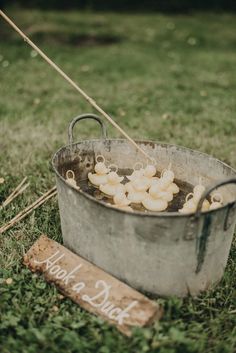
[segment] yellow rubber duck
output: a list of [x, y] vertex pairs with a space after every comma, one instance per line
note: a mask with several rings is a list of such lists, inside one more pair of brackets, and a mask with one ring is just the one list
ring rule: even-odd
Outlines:
[[114, 207], [115, 207], [128, 211], [133, 211], [133, 209], [129, 206], [131, 202], [131, 201], [128, 200], [124, 192], [120, 192], [116, 194], [115, 195], [113, 198], [114, 203]]
[[[147, 196], [147, 194], [146, 190], [148, 189], [148, 183], [141, 179], [137, 179], [133, 181], [127, 196], [128, 200], [132, 202], [133, 203], [141, 203], [143, 199]], [[127, 191], [127, 188], [126, 189]]]
[[109, 196], [114, 196], [118, 193], [123, 192], [125, 192], [125, 188], [123, 184], [121, 184], [121, 181], [123, 181], [124, 177], [119, 177], [117, 173], [118, 172], [112, 171], [107, 176], [107, 182], [104, 184], [100, 185], [99, 189], [105, 194]]
[[[99, 187], [99, 186], [107, 183], [107, 174], [109, 173], [110, 169], [106, 167], [104, 157], [101, 155], [100, 155], [96, 157], [96, 162], [97, 162], [94, 169], [95, 171], [95, 173], [88, 173], [88, 178], [90, 182], [94, 185]], [[99, 159], [102, 159], [102, 161], [99, 161]]]

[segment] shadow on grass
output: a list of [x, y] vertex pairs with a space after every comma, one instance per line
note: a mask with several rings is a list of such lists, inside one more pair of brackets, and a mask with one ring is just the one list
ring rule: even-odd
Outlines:
[[[87, 30], [83, 32], [66, 30], [64, 31], [57, 26], [38, 26], [36, 25], [25, 29], [25, 34], [29, 37], [34, 41], [41, 44], [56, 45], [67, 45], [76, 47], [95, 46], [106, 46], [115, 44], [120, 43], [124, 39], [123, 37], [113, 33], [109, 33], [109, 31], [93, 31], [91, 32]], [[0, 37], [2, 38], [11, 40], [11, 42], [17, 42], [20, 40], [15, 33], [9, 32], [9, 30], [5, 25], [0, 27]]]
[[47, 33], [39, 31], [30, 36], [32, 39], [38, 42], [43, 42], [48, 44], [52, 43], [59, 44], [77, 46], [79, 47], [84, 46], [95, 46], [110, 45], [115, 44], [121, 42], [122, 38], [114, 35], [106, 34], [70, 34], [54, 32]]

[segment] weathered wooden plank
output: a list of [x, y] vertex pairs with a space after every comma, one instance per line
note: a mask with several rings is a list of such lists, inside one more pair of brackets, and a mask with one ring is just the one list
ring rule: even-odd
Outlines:
[[157, 303], [153, 302], [143, 295], [77, 255], [73, 253], [63, 246], [44, 235], [43, 234], [30, 249], [24, 257], [24, 263], [33, 271], [39, 271], [43, 273], [46, 280], [51, 283], [54, 283], [63, 294], [71, 299], [82, 307], [90, 312], [101, 316], [112, 324], [115, 324], [120, 331], [127, 335], [131, 335], [131, 328], [135, 326], [143, 327], [149, 325], [156, 319], [160, 318], [162, 314], [162, 310]]

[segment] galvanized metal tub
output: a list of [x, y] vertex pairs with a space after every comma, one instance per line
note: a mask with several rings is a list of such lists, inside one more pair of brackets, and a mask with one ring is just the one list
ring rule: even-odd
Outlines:
[[[77, 190], [65, 182], [65, 175], [67, 170], [72, 169], [79, 180], [87, 178], [88, 172], [93, 170], [95, 163], [95, 156], [99, 154], [103, 155], [108, 163], [117, 163], [121, 169], [129, 168], [137, 161], [146, 162], [144, 157], [132, 147], [127, 140], [119, 139], [107, 139], [106, 130], [101, 120], [97, 116], [90, 114], [85, 114], [74, 119], [69, 127], [69, 145], [62, 148], [53, 156], [52, 163], [56, 176], [61, 223], [64, 244], [73, 251], [120, 279], [137, 289], [151, 294], [164, 296], [175, 295], [182, 297], [189, 294], [196, 295], [221, 279], [227, 262], [236, 222], [236, 171], [224, 163], [206, 154], [178, 146], [149, 141], [136, 141], [149, 155], [157, 160], [159, 170], [166, 168], [171, 160], [176, 178], [195, 185], [201, 175], [203, 184], [209, 187], [199, 204], [196, 214], [183, 215], [176, 212], [146, 213], [125, 211], [114, 208], [103, 202], [97, 200], [81, 190]], [[103, 138], [94, 140], [85, 140], [73, 143], [73, 126], [82, 119], [95, 119], [102, 126]], [[218, 209], [202, 213], [200, 211], [202, 201], [211, 191], [221, 186], [220, 191], [223, 194], [225, 205]]]

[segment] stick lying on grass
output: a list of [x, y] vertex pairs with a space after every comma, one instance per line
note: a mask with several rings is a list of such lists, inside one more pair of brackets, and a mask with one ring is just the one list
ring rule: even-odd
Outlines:
[[25, 184], [27, 177], [25, 177], [21, 182], [13, 191], [2, 204], [0, 207], [0, 208], [4, 208], [5, 207], [10, 203], [18, 196], [23, 193], [30, 184], [29, 183]]
[[1, 234], [13, 226], [20, 221], [45, 202], [57, 194], [56, 187], [55, 185], [53, 188], [48, 191], [44, 194], [38, 199], [19, 213], [11, 220], [3, 226], [0, 229], [0, 234]]

